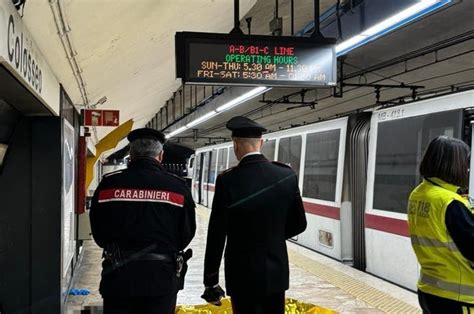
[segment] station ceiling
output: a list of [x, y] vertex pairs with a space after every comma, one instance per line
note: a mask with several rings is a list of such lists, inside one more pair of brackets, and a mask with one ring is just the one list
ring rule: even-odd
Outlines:
[[[416, 98], [431, 96], [457, 90], [474, 88], [474, 21], [471, 16], [474, 11], [474, 1], [453, 1], [449, 6], [431, 14], [350, 52], [346, 57], [344, 75], [346, 83], [371, 83], [395, 85], [402, 84], [423, 86]], [[317, 104], [313, 108], [284, 103], [264, 104], [261, 96], [253, 99], [213, 118], [199, 125], [199, 136], [203, 137], [196, 142], [188, 139], [180, 141], [188, 146], [199, 147], [212, 143], [219, 143], [222, 138], [230, 140], [230, 132], [224, 127], [227, 120], [236, 115], [246, 115], [267, 127], [270, 131], [274, 131], [336, 117], [359, 110], [371, 110], [382, 106], [376, 102], [374, 87], [345, 87], [343, 98], [332, 97], [332, 89], [307, 90], [305, 101], [316, 100]], [[397, 102], [402, 98], [406, 101], [410, 101], [411, 89], [382, 88], [380, 102], [391, 101]], [[277, 100], [283, 96], [298, 92], [302, 89], [282, 88], [274, 88], [265, 94], [265, 100]], [[192, 137], [192, 132], [188, 130], [178, 136]], [[298, 102], [301, 98], [296, 95], [289, 100]]]
[[[230, 32], [233, 25], [233, 0], [113, 0], [103, 1], [81, 0], [59, 0], [63, 6], [66, 19], [71, 28], [70, 33], [84, 77], [91, 104], [106, 95], [109, 100], [98, 109], [120, 109], [122, 122], [132, 118], [135, 122], [134, 128], [144, 126], [165, 103], [181, 84], [175, 77], [174, 36], [176, 31]], [[471, 16], [474, 11], [474, 0], [456, 1], [448, 7], [353, 51], [347, 57], [346, 76], [379, 64], [385, 61], [407, 55], [474, 30], [474, 21]], [[206, 122], [199, 126], [199, 134], [206, 137], [229, 137], [223, 123], [234, 115], [244, 114], [264, 124], [272, 131], [298, 124], [307, 123], [336, 116], [356, 109], [374, 105], [375, 97], [372, 88], [347, 88], [343, 98], [330, 98], [330, 91], [322, 89], [309, 91], [306, 96], [306, 100], [317, 99], [317, 104], [314, 109], [307, 107], [292, 109], [290, 105], [280, 104], [267, 105], [260, 102], [261, 96]], [[474, 82], [473, 43], [472, 39], [425, 55], [356, 76], [346, 82], [374, 82], [386, 84], [396, 84], [400, 83], [425, 85], [427, 91], [450, 85], [468, 85]], [[23, 19], [52, 68], [75, 104], [83, 104], [79, 90], [58, 35], [49, 1], [30, 0], [26, 3]], [[269, 23], [274, 16], [275, 0], [241, 0], [242, 31], [247, 32], [245, 18], [252, 17], [252, 34], [270, 34]], [[295, 0], [295, 31], [299, 31], [313, 20], [313, 0]], [[283, 19], [283, 35], [290, 35], [290, 0], [279, 0], [279, 14]], [[267, 93], [266, 98], [272, 100], [299, 90], [298, 89], [278, 88]], [[390, 89], [382, 92], [382, 100], [405, 96], [408, 91]], [[336, 0], [320, 0], [321, 13], [335, 4]], [[206, 143], [202, 140], [197, 142], [183, 141], [188, 147], [199, 147]], [[101, 128], [98, 132], [99, 139], [109, 132], [111, 128]], [[443, 61], [433, 63], [437, 58]]]
[[[70, 36], [73, 42], [91, 104], [106, 96], [109, 100], [104, 104], [97, 107], [101, 109], [119, 109], [123, 123], [132, 117], [135, 122], [134, 128], [144, 126], [179, 86], [180, 82], [175, 79], [174, 34], [178, 31], [229, 32], [233, 25], [233, 2], [229, 0], [110, 0], [103, 1], [83, 0], [59, 0], [63, 6], [66, 19], [71, 29]], [[67, 59], [58, 34], [50, 2], [42, 0], [31, 0], [26, 2], [23, 19], [42, 52], [60, 81], [75, 104], [83, 104], [79, 89]], [[257, 0], [240, 0], [241, 15], [247, 13], [255, 4]], [[109, 128], [99, 128], [98, 133], [99, 139], [112, 130]]]

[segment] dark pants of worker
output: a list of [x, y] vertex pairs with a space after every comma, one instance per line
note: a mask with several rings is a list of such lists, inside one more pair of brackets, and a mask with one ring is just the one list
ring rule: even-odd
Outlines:
[[231, 298], [233, 313], [236, 314], [284, 314], [285, 310], [285, 292], [280, 292], [257, 298], [252, 295], [232, 295]]
[[418, 296], [419, 302], [424, 314], [443, 314], [447, 313], [452, 314], [456, 314], [471, 313], [471, 310], [474, 314], [474, 304], [470, 304], [456, 301], [449, 299], [440, 297], [422, 292], [423, 291], [418, 290]]
[[104, 314], [174, 314], [175, 312], [177, 293], [156, 297], [104, 297]]

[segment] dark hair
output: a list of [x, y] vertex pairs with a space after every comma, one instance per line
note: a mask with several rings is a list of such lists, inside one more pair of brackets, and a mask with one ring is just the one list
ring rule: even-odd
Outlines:
[[436, 177], [448, 183], [464, 188], [468, 187], [469, 176], [468, 172], [469, 168], [470, 149], [468, 145], [462, 141], [457, 139], [445, 136], [439, 136], [431, 141], [425, 153], [419, 169], [421, 175], [426, 178], [432, 177]]

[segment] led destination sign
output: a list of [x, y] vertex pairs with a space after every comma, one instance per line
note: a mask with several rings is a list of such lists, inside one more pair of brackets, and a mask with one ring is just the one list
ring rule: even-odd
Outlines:
[[336, 61], [334, 40], [328, 39], [317, 41], [311, 38], [293, 37], [249, 36], [226, 34], [176, 33], [177, 74], [185, 83], [198, 84], [232, 85], [299, 86], [334, 86], [336, 82]]

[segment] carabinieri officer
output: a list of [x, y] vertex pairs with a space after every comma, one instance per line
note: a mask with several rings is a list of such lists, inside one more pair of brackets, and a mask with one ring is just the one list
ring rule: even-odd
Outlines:
[[90, 213], [91, 226], [94, 239], [98, 245], [105, 249], [100, 292], [104, 300], [104, 313], [158, 313], [169, 314], [174, 313], [179, 282], [176, 259], [177, 253], [186, 248], [194, 236], [196, 228], [195, 215], [195, 205], [184, 180], [164, 170], [161, 164], [165, 136], [157, 130], [144, 128], [135, 130], [129, 133], [131, 163], [128, 169], [105, 175], [95, 192]]
[[285, 292], [289, 287], [289, 270], [286, 240], [304, 231], [307, 225], [304, 208], [298, 186], [297, 174], [288, 165], [270, 161], [260, 153], [263, 142], [261, 133], [266, 130], [263, 126], [245, 117], [235, 117], [227, 122], [227, 128], [231, 130], [235, 155], [240, 162], [236, 167], [230, 169], [219, 175], [216, 182], [215, 193], [208, 231], [204, 270], [204, 284], [206, 288], [202, 297], [211, 303], [219, 304], [224, 292], [219, 285], [219, 268], [225, 245], [225, 275], [227, 292], [231, 297], [233, 312], [237, 314], [269, 313], [276, 314], [283, 314], [285, 305]]

